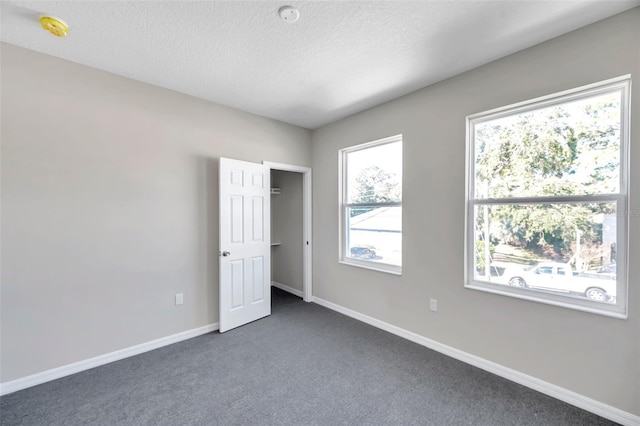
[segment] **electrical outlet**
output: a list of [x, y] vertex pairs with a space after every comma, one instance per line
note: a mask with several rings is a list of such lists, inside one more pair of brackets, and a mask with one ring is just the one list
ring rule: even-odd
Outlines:
[[437, 300], [435, 299], [430, 299], [430, 303], [429, 307], [431, 311], [436, 312], [437, 312]]
[[179, 293], [175, 295], [175, 305], [181, 305], [185, 302], [184, 301], [183, 293]]

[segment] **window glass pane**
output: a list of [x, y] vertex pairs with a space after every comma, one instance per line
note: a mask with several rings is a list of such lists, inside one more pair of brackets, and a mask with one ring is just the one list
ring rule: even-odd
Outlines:
[[475, 279], [502, 285], [517, 287], [530, 292], [545, 292], [575, 298], [586, 298], [604, 303], [615, 303], [616, 293], [617, 211], [615, 202], [601, 203], [572, 203], [509, 205], [476, 205], [474, 211]]
[[346, 153], [347, 169], [347, 203], [363, 203], [396, 202], [401, 201], [402, 187], [402, 142], [394, 142]]
[[474, 124], [475, 183], [475, 198], [494, 198], [557, 195], [609, 194], [619, 192], [621, 139], [621, 91], [616, 91], [481, 122]]
[[345, 255], [350, 258], [377, 262], [392, 265], [401, 266], [402, 230], [402, 207], [395, 206], [393, 207], [346, 208], [347, 226], [347, 249]]

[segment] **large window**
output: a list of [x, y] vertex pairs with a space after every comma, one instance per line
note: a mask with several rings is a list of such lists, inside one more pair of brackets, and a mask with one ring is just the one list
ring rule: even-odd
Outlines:
[[467, 223], [466, 227], [465, 286], [471, 288], [623, 318], [627, 316], [627, 245], [628, 209], [627, 190], [630, 80], [627, 76], [468, 117]]
[[340, 150], [341, 174], [341, 212], [341, 234], [340, 261], [352, 265], [394, 273], [401, 274], [402, 256], [402, 135], [388, 138]]

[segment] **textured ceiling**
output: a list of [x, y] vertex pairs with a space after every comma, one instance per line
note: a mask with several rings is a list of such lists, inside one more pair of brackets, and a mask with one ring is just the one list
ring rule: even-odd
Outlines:
[[[638, 5], [640, 1], [349, 1], [265, 1], [4, 1], [0, 3], [2, 41], [257, 114], [312, 129], [423, 87]], [[66, 38], [55, 38], [40, 29], [37, 19], [40, 13], [54, 14], [69, 23], [70, 31]], [[289, 24], [278, 17], [277, 10], [287, 3], [300, 10], [300, 20]]]

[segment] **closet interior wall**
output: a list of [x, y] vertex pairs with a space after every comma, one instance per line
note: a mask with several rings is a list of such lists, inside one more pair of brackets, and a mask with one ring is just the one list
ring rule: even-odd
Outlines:
[[276, 170], [271, 170], [271, 187], [279, 189], [279, 193], [272, 194], [271, 205], [272, 271], [272, 282], [278, 283], [280, 288], [284, 287], [303, 292], [303, 250], [304, 246], [303, 225], [303, 175], [300, 173]]

